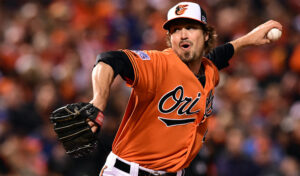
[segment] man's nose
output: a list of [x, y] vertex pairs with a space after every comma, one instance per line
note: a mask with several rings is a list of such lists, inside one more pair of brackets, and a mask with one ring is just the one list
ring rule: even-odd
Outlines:
[[185, 28], [183, 28], [180, 30], [181, 34], [181, 39], [187, 39], [188, 37], [187, 33], [187, 29]]

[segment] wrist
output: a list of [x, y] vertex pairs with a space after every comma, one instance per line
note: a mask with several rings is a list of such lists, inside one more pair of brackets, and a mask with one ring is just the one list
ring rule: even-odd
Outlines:
[[[94, 106], [99, 109], [99, 110], [103, 112], [105, 108], [105, 105], [103, 101], [102, 102], [100, 98], [96, 99], [98, 98], [94, 98], [94, 99], [89, 102], [90, 103], [94, 105], [92, 106]], [[98, 100], [100, 101], [97, 101]]]
[[246, 36], [241, 37], [233, 41], [229, 42], [230, 43], [233, 45], [234, 51], [235, 53], [241, 49], [251, 44], [248, 42], [251, 41], [247, 38], [247, 34]]
[[102, 110], [97, 106], [95, 104], [93, 101], [90, 101], [90, 103], [92, 106], [92, 111], [94, 111], [93, 115], [89, 118], [92, 119], [98, 126], [102, 126], [104, 119], [104, 115]]
[[100, 109], [95, 119], [93, 120], [100, 126], [104, 125], [103, 124], [104, 119], [104, 115], [102, 111]]

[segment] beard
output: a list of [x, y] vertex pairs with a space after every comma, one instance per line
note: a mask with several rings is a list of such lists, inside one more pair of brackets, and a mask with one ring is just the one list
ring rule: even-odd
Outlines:
[[190, 51], [185, 51], [185, 52], [181, 54], [177, 53], [177, 54], [181, 60], [185, 63], [189, 63], [194, 61], [198, 59], [199, 58], [195, 55], [197, 54]]
[[[189, 41], [185, 41], [190, 43], [190, 47], [192, 47], [188, 50], [182, 50], [179, 45], [178, 49], [177, 47], [173, 49], [179, 58], [185, 63], [189, 63], [199, 60], [203, 59], [202, 58], [204, 53], [203, 48], [203, 46], [196, 49], [194, 48], [194, 44], [191, 42]], [[179, 44], [180, 46], [180, 43]], [[203, 44], [204, 46], [204, 43]]]
[[195, 54], [191, 54], [193, 53], [189, 51], [188, 52], [184, 52], [183, 57], [186, 59], [184, 60], [191, 61], [195, 59]]

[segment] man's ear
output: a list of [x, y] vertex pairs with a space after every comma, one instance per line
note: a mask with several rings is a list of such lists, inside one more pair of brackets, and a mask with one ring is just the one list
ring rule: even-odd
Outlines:
[[171, 33], [170, 35], [169, 31], [167, 31], [166, 42], [167, 46], [170, 47], [171, 47], [171, 40], [170, 42], [171, 38]]
[[209, 39], [209, 35], [207, 34], [205, 34], [205, 41], [208, 41]]
[[170, 37], [171, 33], [170, 35], [169, 29], [166, 34], [167, 34], [168, 37]]

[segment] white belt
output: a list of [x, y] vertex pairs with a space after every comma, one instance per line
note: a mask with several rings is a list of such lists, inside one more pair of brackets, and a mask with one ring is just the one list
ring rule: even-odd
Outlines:
[[[125, 169], [127, 173], [131, 175], [139, 175], [139, 173], [144, 171], [152, 174], [153, 175], [163, 175], [167, 173], [168, 172], [162, 171], [157, 171], [139, 166], [139, 164], [134, 162], [130, 162], [123, 159], [119, 157], [115, 154], [112, 152], [111, 151], [107, 158], [105, 165], [109, 167], [115, 167], [115, 168], [119, 169], [118, 167], [123, 163], [123, 167], [125, 164], [125, 168], [124, 166], [123, 172]], [[176, 173], [176, 176], [182, 176], [182, 170], [181, 170]], [[117, 167], [116, 167], [116, 163], [119, 164], [119, 166]], [[127, 167], [128, 164], [128, 169]]]

